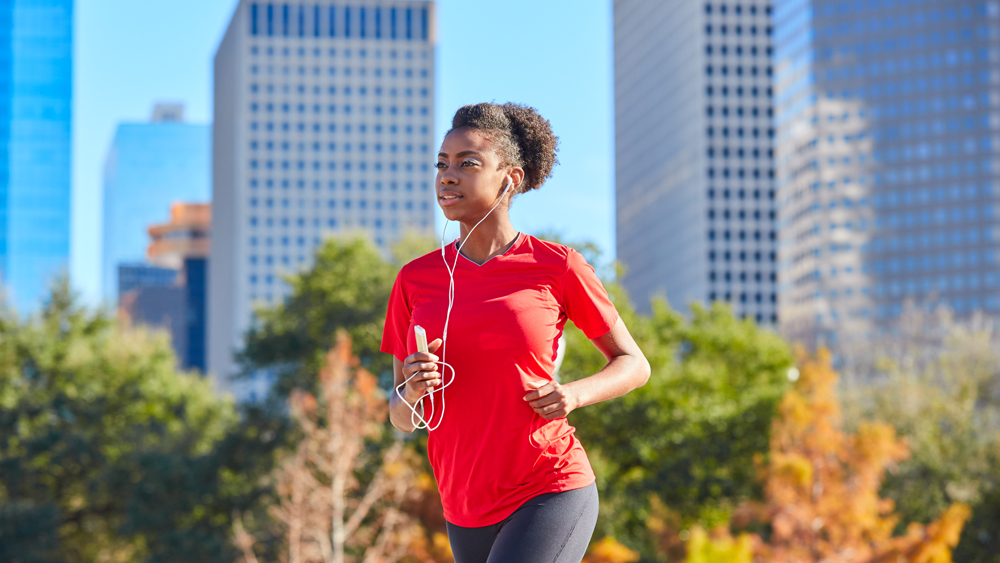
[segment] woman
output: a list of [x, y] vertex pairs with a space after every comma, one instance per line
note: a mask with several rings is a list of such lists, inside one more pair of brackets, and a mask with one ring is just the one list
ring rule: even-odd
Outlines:
[[[541, 187], [556, 162], [556, 143], [550, 124], [531, 107], [483, 103], [459, 108], [442, 144], [437, 163], [436, 194], [446, 218], [461, 223], [460, 239], [403, 266], [391, 293], [381, 350], [393, 354], [396, 391], [390, 399], [390, 418], [395, 427], [407, 433], [420, 426], [429, 428], [428, 453], [442, 499], [450, 544], [457, 563], [512, 562], [579, 563], [593, 534], [598, 512], [597, 488], [589, 460], [565, 417], [574, 409], [617, 397], [647, 382], [650, 366], [616, 312], [595, 272], [576, 250], [514, 231], [507, 213], [513, 196]], [[599, 373], [563, 385], [552, 378], [559, 338], [567, 319], [572, 320], [609, 360]], [[431, 340], [428, 353], [418, 352], [413, 327], [422, 326]]]

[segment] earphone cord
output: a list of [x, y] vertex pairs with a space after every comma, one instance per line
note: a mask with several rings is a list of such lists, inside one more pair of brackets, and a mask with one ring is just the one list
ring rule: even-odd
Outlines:
[[[448, 295], [449, 301], [442, 336], [442, 356], [440, 361], [433, 362], [451, 370], [452, 377], [440, 387], [429, 392], [416, 401], [415, 405], [410, 405], [400, 392], [400, 388], [421, 372], [417, 371], [394, 389], [399, 398], [411, 409], [411, 423], [418, 429], [425, 428], [429, 431], [436, 430], [440, 425], [444, 415], [445, 408], [444, 389], [455, 380], [455, 369], [445, 361], [447, 350], [446, 346], [449, 320], [454, 301], [454, 272], [457, 266], [460, 250], [469, 239], [471, 234], [496, 208], [503, 200], [512, 183], [509, 178], [503, 193], [487, 214], [477, 222], [457, 248], [455, 259], [450, 267], [447, 261], [444, 238], [449, 221], [446, 217], [441, 239], [441, 255], [450, 278]], [[431, 427], [428, 422], [434, 418], [434, 395], [437, 391], [441, 393], [441, 413], [437, 424]], [[430, 397], [430, 413], [426, 419], [417, 411], [416, 405], [421, 405], [424, 397]], [[442, 368], [442, 378], [444, 378], [444, 372]]]

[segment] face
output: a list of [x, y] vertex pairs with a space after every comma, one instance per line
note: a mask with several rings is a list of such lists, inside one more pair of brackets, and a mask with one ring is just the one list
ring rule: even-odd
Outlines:
[[442, 144], [437, 160], [436, 190], [439, 204], [448, 220], [467, 222], [477, 221], [490, 211], [510, 177], [514, 180], [505, 198], [507, 203], [519, 181], [520, 169], [499, 168], [500, 160], [491, 143], [480, 131], [468, 129], [457, 129], [448, 134]]

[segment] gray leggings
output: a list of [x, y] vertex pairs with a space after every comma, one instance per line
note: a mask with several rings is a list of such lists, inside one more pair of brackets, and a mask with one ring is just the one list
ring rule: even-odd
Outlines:
[[579, 563], [585, 554], [596, 525], [599, 504], [596, 483], [583, 488], [539, 495], [527, 501], [500, 523], [483, 527], [461, 527], [446, 521], [449, 540], [456, 563]]

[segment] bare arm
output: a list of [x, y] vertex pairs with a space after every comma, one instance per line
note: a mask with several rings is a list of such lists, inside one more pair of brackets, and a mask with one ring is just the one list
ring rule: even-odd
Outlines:
[[548, 420], [566, 416], [574, 409], [618, 397], [645, 384], [649, 377], [651, 370], [650, 365], [629, 332], [623, 321], [619, 318], [615, 325], [607, 334], [591, 340], [608, 361], [605, 367], [595, 374], [582, 379], [562, 384], [552, 381], [527, 394], [524, 398], [540, 416]]

